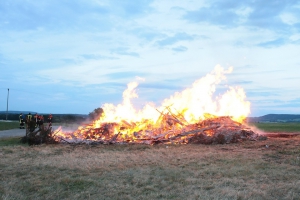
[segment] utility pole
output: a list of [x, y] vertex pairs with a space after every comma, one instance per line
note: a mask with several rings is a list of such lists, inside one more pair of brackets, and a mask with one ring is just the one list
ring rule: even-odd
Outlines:
[[8, 107], [9, 93], [9, 87], [8, 89], [7, 100], [7, 105], [6, 116], [6, 120], [7, 122], [8, 112]]

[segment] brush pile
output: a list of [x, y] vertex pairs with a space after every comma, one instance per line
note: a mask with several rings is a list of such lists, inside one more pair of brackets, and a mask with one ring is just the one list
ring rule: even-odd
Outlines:
[[61, 132], [59, 131], [52, 135], [55, 141], [63, 143], [82, 144], [80, 143], [91, 144], [111, 144], [120, 143], [118, 144], [129, 143], [156, 144], [162, 143], [165, 144], [186, 144], [190, 143], [195, 144], [219, 144], [234, 143], [247, 140], [258, 140], [260, 136], [245, 125], [232, 120], [231, 118], [226, 116], [220, 117], [211, 117], [193, 124], [189, 124], [181, 118], [168, 113], [169, 114], [162, 114], [162, 118], [160, 121], [159, 125], [145, 122], [135, 123], [131, 123], [124, 121], [120, 123], [103, 123], [100, 127], [96, 127], [93, 123], [80, 128], [74, 132], [68, 133]]
[[42, 126], [38, 128], [27, 128], [26, 130], [26, 134], [25, 136], [21, 138], [21, 142], [24, 143], [28, 143], [28, 145], [37, 145], [45, 143], [47, 144], [51, 144], [58, 143], [55, 139], [54, 141], [52, 127], [48, 127], [46, 128], [43, 126]]

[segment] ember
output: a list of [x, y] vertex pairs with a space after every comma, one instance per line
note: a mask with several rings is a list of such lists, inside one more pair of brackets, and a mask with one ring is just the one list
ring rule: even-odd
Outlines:
[[254, 140], [259, 136], [242, 123], [245, 118], [250, 112], [250, 102], [245, 100], [246, 96], [244, 90], [238, 87], [230, 87], [225, 94], [213, 97], [217, 84], [226, 79], [225, 74], [231, 73], [232, 69], [226, 70], [219, 66], [216, 66], [213, 72], [198, 80], [193, 83], [192, 87], [176, 93], [168, 99], [165, 99], [160, 107], [155, 107], [153, 103], [146, 104], [143, 109], [137, 111], [132, 104], [131, 99], [139, 97], [134, 90], [138, 86], [138, 82], [132, 82], [128, 84], [128, 88], [123, 92], [123, 102], [117, 105], [107, 104], [103, 104], [104, 115], [92, 123], [83, 127], [79, 127], [75, 132], [69, 133], [58, 130], [53, 134], [53, 138], [58, 142], [77, 143], [98, 143], [102, 144], [125, 143], [145, 143], [143, 144], [172, 143], [176, 144], [197, 143], [209, 144], [216, 143], [229, 143], [249, 139]]

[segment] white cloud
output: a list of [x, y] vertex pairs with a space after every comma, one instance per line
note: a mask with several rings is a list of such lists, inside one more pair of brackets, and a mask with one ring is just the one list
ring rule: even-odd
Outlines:
[[300, 22], [299, 18], [292, 13], [290, 13], [284, 12], [286, 13], [282, 13], [280, 16], [281, 20], [285, 23], [289, 25], [292, 25]]
[[[15, 12], [6, 12], [7, 16], [0, 19], [0, 26], [4, 31], [0, 32], [0, 56], [1, 67], [0, 78], [1, 84], [32, 85], [40, 84], [41, 88], [59, 86], [74, 88], [74, 86], [91, 87], [96, 85], [112, 96], [118, 94], [120, 85], [125, 85], [137, 76], [145, 78], [145, 85], [150, 96], [159, 85], [169, 92], [181, 87], [185, 87], [212, 70], [217, 63], [225, 67], [233, 65], [234, 70], [230, 81], [244, 83], [245, 89], [254, 90], [258, 88], [274, 89], [279, 88], [279, 96], [272, 96], [272, 99], [285, 97], [287, 101], [296, 97], [300, 87], [298, 71], [300, 62], [299, 57], [299, 30], [296, 26], [300, 19], [292, 6], [283, 2], [276, 2], [267, 7], [268, 3], [262, 2], [255, 2], [213, 1], [182, 1], [178, 0], [154, 1], [145, 1], [136, 5], [129, 1], [101, 1], [95, 0], [91, 2], [76, 1], [67, 5], [66, 2], [56, 1], [51, 6], [50, 10], [43, 12], [48, 3], [26, 3], [9, 8]], [[186, 13], [192, 11], [203, 11], [204, 7], [210, 15], [204, 15], [208, 20], [196, 21], [185, 19]], [[38, 19], [21, 21], [25, 26], [12, 27], [20, 22], [12, 14], [16, 12], [18, 17], [22, 16], [26, 19], [33, 19], [35, 13]], [[233, 13], [233, 21], [214, 18], [216, 12], [220, 12], [222, 17]], [[255, 93], [248, 98], [267, 98], [261, 94]], [[32, 6], [32, 12], [26, 13], [26, 6]], [[58, 12], [66, 10], [70, 12], [52, 13], [58, 7]], [[162, 91], [155, 98], [157, 99], [166, 92]], [[270, 25], [264, 26], [259, 23], [263, 22]], [[7, 82], [9, 76], [14, 82]], [[295, 79], [288, 80], [292, 75]], [[165, 42], [159, 46], [159, 41]], [[10, 25], [4, 24], [9, 21]]]
[[290, 40], [295, 41], [299, 41], [300, 39], [300, 33], [296, 33], [298, 34], [294, 34], [289, 37]]

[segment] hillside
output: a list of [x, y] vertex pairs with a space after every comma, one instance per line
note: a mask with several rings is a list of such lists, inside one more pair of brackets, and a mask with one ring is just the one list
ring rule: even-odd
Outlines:
[[269, 114], [267, 115], [266, 115], [258, 117], [248, 117], [247, 120], [249, 122], [300, 122], [300, 115], [292, 114]]

